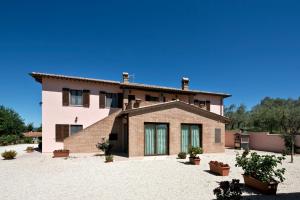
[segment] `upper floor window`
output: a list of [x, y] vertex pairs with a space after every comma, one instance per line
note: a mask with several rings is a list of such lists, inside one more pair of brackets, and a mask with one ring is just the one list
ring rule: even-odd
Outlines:
[[199, 106], [199, 107], [207, 110], [210, 111], [210, 101], [204, 101], [195, 99], [194, 102], [195, 105]]
[[146, 101], [159, 101], [159, 97], [152, 96], [150, 95], [146, 95], [145, 98]]
[[106, 102], [105, 100], [106, 104], [106, 107], [117, 108], [118, 108], [118, 93], [106, 93]]
[[82, 106], [83, 104], [83, 91], [81, 90], [70, 90], [70, 105], [74, 105], [77, 106], [75, 105]]
[[122, 108], [123, 104], [123, 93], [108, 93], [104, 91], [100, 91], [99, 96], [99, 107], [102, 108]]

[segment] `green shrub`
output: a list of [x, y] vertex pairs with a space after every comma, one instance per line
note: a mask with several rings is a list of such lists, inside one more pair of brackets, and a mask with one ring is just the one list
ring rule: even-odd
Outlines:
[[186, 159], [187, 153], [183, 152], [181, 152], [178, 154], [178, 158], [181, 159]]
[[6, 160], [10, 160], [15, 158], [17, 154], [17, 152], [13, 150], [9, 150], [11, 151], [6, 151], [1, 154], [2, 157]]
[[33, 140], [31, 139], [33, 138], [25, 137], [23, 141], [23, 142], [28, 144], [32, 144]]
[[34, 151], [34, 147], [29, 146], [29, 147], [26, 148], [26, 151], [29, 152], [33, 152]]
[[242, 191], [240, 187], [240, 184], [238, 179], [233, 179], [231, 183], [228, 181], [222, 181], [219, 183], [219, 187], [215, 188], [213, 191], [214, 195], [216, 195], [217, 199], [218, 200], [239, 200], [241, 199]]
[[190, 146], [189, 149], [189, 153], [191, 158], [193, 158], [197, 157], [197, 154], [202, 154], [203, 152], [202, 148], [198, 147], [194, 147]]
[[282, 164], [282, 162], [285, 158], [284, 156], [280, 156], [276, 157], [275, 155], [259, 155], [255, 152], [252, 152], [250, 155], [249, 152], [245, 152], [241, 155], [237, 154], [236, 157], [236, 162], [235, 166], [237, 167], [241, 167], [244, 171], [244, 175], [251, 176], [263, 182], [269, 183], [270, 182], [274, 181], [279, 182], [283, 182], [285, 178], [283, 176], [285, 172], [285, 168], [277, 168], [277, 166]]
[[105, 158], [106, 162], [113, 162], [113, 155], [106, 155]]
[[17, 144], [19, 140], [19, 136], [15, 135], [4, 135], [0, 137], [0, 146], [4, 146], [8, 145]]

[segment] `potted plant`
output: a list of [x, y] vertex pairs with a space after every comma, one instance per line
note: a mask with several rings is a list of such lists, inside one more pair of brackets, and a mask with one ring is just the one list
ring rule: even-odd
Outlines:
[[26, 148], [26, 152], [28, 153], [32, 153], [34, 151], [34, 147], [29, 146], [29, 147]]
[[178, 158], [181, 159], [186, 159], [187, 153], [183, 152], [179, 152], [181, 153], [178, 153]]
[[68, 157], [69, 155], [69, 150], [64, 149], [60, 149], [58, 150], [54, 150], [53, 153], [53, 158], [60, 157]]
[[113, 155], [107, 155], [106, 154], [105, 159], [108, 164], [109, 162], [113, 162]]
[[209, 165], [210, 167], [210, 171], [214, 173], [218, 174], [222, 176], [228, 176], [229, 174], [229, 172], [230, 168], [228, 164], [225, 164], [221, 162], [215, 161], [210, 161]]
[[113, 162], [113, 156], [111, 150], [112, 150], [112, 146], [109, 142], [109, 140], [105, 140], [105, 137], [104, 139], [103, 137], [102, 142], [98, 143], [96, 146], [98, 149], [103, 151], [105, 156], [106, 162]]
[[245, 185], [256, 189], [265, 194], [276, 194], [277, 190], [278, 183], [283, 182], [285, 178], [284, 179], [285, 168], [278, 168], [278, 165], [282, 165], [282, 161], [286, 158], [284, 156], [280, 156], [276, 157], [275, 155], [259, 155], [255, 152], [250, 153], [245, 151], [242, 155], [237, 154], [236, 159], [236, 166], [240, 167], [244, 170], [244, 174], [243, 174]]
[[219, 187], [215, 188], [213, 191], [214, 195], [216, 195], [217, 199], [218, 200], [240, 200], [242, 196], [242, 191], [240, 187], [240, 184], [238, 179], [233, 179], [231, 182], [227, 181], [223, 181], [219, 183]]
[[190, 155], [189, 159], [191, 164], [198, 165], [200, 164], [200, 157], [196, 155], [201, 154], [203, 153], [202, 148], [198, 147], [191, 147], [193, 146], [189, 147], [189, 153]]

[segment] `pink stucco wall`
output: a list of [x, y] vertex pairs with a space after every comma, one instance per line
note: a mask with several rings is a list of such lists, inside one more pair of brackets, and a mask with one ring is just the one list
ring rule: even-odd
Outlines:
[[[284, 144], [284, 140], [281, 138], [279, 134], [270, 134], [266, 132], [249, 132], [250, 136], [250, 149], [263, 151], [276, 152], [281, 153], [285, 148]], [[228, 147], [233, 148], [234, 146], [234, 133], [237, 133], [233, 131], [226, 131], [225, 136], [225, 146]], [[296, 135], [296, 145], [300, 147], [300, 135]]]
[[[85, 128], [109, 115], [110, 109], [99, 109], [99, 91], [104, 90], [108, 92], [121, 92], [121, 90], [116, 86], [109, 85], [105, 84], [93, 83], [74, 81], [70, 81], [54, 79], [43, 79], [42, 94], [42, 116], [43, 138], [42, 136], [43, 147], [42, 152], [51, 152], [56, 149], [63, 149], [63, 142], [55, 142], [55, 124], [78, 124], [83, 125], [83, 128]], [[70, 106], [62, 106], [62, 88], [79, 89], [85, 89], [90, 90], [90, 106], [89, 108]], [[77, 116], [77, 123], [74, 121]]]

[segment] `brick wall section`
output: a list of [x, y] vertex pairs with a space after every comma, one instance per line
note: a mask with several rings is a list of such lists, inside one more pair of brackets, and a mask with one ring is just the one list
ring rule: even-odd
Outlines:
[[[225, 148], [225, 124], [221, 122], [208, 118], [199, 115], [179, 108], [174, 107], [158, 111], [156, 109], [152, 112], [142, 113], [138, 115], [129, 114], [129, 156], [144, 156], [144, 122], [154, 122], [169, 123], [169, 154], [174, 155], [179, 153], [181, 149], [180, 145], [181, 139], [181, 123], [202, 124], [202, 139], [203, 149], [205, 153], [224, 152]], [[217, 144], [214, 143], [215, 137], [215, 128], [221, 128], [221, 143]]]
[[[64, 148], [70, 150], [70, 152], [75, 153], [83, 153], [98, 152], [100, 151], [96, 148], [96, 144], [104, 137], [108, 139], [110, 133], [118, 133], [118, 138], [119, 138], [123, 137], [121, 135], [121, 127], [122, 121], [120, 118], [116, 118], [116, 116], [121, 112], [121, 108], [120, 110], [116, 111], [105, 118], [86, 128], [81, 131], [75, 135], [69, 137], [64, 140]], [[122, 148], [122, 140], [118, 139], [117, 142], [113, 143], [115, 151], [116, 150], [118, 150]]]

